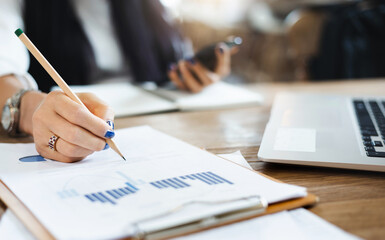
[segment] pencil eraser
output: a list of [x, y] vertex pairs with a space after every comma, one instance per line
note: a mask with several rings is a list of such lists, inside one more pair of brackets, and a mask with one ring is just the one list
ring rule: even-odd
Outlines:
[[18, 37], [22, 34], [23, 34], [23, 32], [20, 28], [16, 30], [15, 33]]

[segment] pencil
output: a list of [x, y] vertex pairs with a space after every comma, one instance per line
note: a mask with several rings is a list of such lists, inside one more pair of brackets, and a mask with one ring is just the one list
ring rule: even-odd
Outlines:
[[[83, 103], [78, 97], [70, 88], [68, 85], [57, 72], [41, 53], [36, 47], [29, 39], [23, 31], [20, 28], [15, 31], [15, 33], [17, 36], [23, 43], [31, 53], [47, 72], [56, 83], [63, 91], [64, 93], [74, 101], [80, 104], [85, 107]], [[106, 139], [106, 143], [118, 154], [126, 161], [125, 157], [123, 155], [115, 143], [112, 139]]]

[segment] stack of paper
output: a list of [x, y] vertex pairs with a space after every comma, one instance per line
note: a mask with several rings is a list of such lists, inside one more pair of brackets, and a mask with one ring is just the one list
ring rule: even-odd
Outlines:
[[[179, 238], [177, 239], [186, 240], [191, 240], [231, 239], [235, 238], [239, 240], [260, 239], [267, 239], [271, 240], [278, 239], [321, 239], [319, 240], [327, 239], [356, 240], [358, 238], [337, 228], [308, 211], [304, 209], [296, 209], [298, 210], [287, 211], [265, 216], [231, 225]], [[0, 239], [27, 240], [31, 240], [35, 239], [15, 216], [8, 209], [0, 221]], [[251, 168], [239, 151], [231, 154], [222, 154], [217, 156], [219, 156], [246, 167]], [[279, 231], [275, 230], [279, 227]]]
[[[71, 86], [72, 90], [76, 92], [89, 92], [93, 93], [107, 103], [114, 111], [116, 117], [145, 114], [152, 113], [168, 111], [179, 110], [174, 103], [170, 101], [150, 93], [127, 82], [122, 83], [100, 84], [81, 86]], [[59, 90], [59, 87], [54, 87], [53, 90]]]
[[[0, 165], [0, 178], [11, 190], [31, 211], [46, 228], [58, 239], [93, 239], [118, 238], [134, 234], [138, 229], [152, 231], [222, 213], [256, 204], [255, 200], [233, 201], [237, 199], [261, 196], [271, 203], [306, 196], [306, 188], [275, 182], [252, 171], [168, 136], [148, 127], [137, 127], [118, 131], [116, 141], [127, 159], [126, 163], [111, 150], [95, 153], [79, 163], [67, 164], [50, 161], [36, 162], [20, 162], [18, 158], [37, 154], [32, 144], [0, 144], [0, 150], [3, 154], [3, 159]], [[188, 206], [175, 211], [173, 210], [183, 205]]]
[[[257, 94], [240, 87], [223, 82], [218, 82], [207, 87], [200, 92], [195, 94], [177, 90], [159, 88], [150, 91], [131, 84], [126, 81], [125, 82], [115, 83], [101, 84], [82, 86], [70, 86], [76, 92], [91, 92], [102, 98], [107, 104], [113, 108], [117, 117], [118, 117], [168, 111], [177, 110], [189, 111], [193, 110], [214, 109], [241, 106], [248, 106], [257, 104], [262, 101], [262, 97]], [[58, 87], [54, 87], [53, 90], [58, 90]]]
[[[349, 240], [358, 240], [359, 238], [342, 230], [335, 226], [325, 221], [309, 211], [301, 208], [289, 211], [285, 211], [261, 217], [214, 229], [178, 238], [174, 240], [204, 240], [219, 239], [223, 240], [230, 239], [244, 240], [255, 239], [281, 240], [282, 239], [305, 240], [309, 239], [318, 240], [330, 239]], [[248, 168], [253, 169], [243, 157], [239, 150], [238, 152], [228, 154], [223, 154], [217, 155], [221, 157]]]
[[214, 239], [229, 240], [235, 239], [240, 240], [248, 240], [252, 239], [265, 240], [279, 240], [283, 239], [288, 240], [306, 240], [310, 239], [315, 240], [336, 239], [341, 240], [359, 240], [359, 238], [342, 230], [327, 222], [310, 212], [302, 208], [290, 211], [285, 211], [261, 217], [226, 226], [175, 239], [176, 240], [210, 240]]
[[164, 89], [160, 88], [153, 91], [153, 93], [163, 97], [170, 100], [174, 102], [180, 110], [184, 110], [188, 111], [193, 110], [214, 109], [228, 107], [245, 106], [254, 105], [259, 103], [263, 100], [261, 96], [256, 93], [249, 91], [244, 88], [239, 87], [223, 82], [218, 82], [207, 87], [198, 93], [189, 93], [184, 91]]

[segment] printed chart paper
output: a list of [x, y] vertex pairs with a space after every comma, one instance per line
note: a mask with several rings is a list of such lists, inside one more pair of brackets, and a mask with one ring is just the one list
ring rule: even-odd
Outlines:
[[[57, 239], [94, 239], [117, 238], [131, 235], [139, 229], [150, 231], [228, 211], [254, 205], [255, 199], [218, 204], [218, 202], [256, 196], [261, 196], [271, 203], [293, 198], [302, 197], [307, 194], [305, 188], [274, 182], [250, 170], [223, 159], [148, 127], [137, 127], [117, 131], [115, 140], [128, 160], [125, 163], [116, 153], [110, 150], [95, 153], [79, 163], [69, 164], [55, 162], [50, 160], [37, 162], [20, 162], [19, 158], [37, 154], [33, 144], [0, 144], [0, 151], [5, 154], [0, 166], [0, 177], [15, 194]], [[190, 205], [170, 214], [172, 210], [179, 206], [196, 201], [200, 203]]]

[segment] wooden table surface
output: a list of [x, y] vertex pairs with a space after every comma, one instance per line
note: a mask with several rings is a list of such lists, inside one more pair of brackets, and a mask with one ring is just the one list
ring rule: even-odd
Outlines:
[[[254, 169], [285, 182], [307, 187], [309, 191], [320, 197], [320, 202], [309, 210], [328, 221], [349, 232], [366, 239], [385, 239], [385, 173], [339, 169], [299, 166], [258, 162], [257, 155], [264, 129], [269, 117], [271, 104], [275, 93], [282, 91], [297, 91], [318, 92], [355, 95], [374, 95], [385, 96], [385, 80], [376, 80], [315, 83], [275, 84], [261, 84], [249, 85], [248, 88], [265, 96], [265, 102], [261, 106], [222, 110], [191, 112], [177, 112], [122, 118], [115, 121], [117, 129], [141, 125], [147, 125], [214, 153], [228, 153], [240, 150]], [[32, 138], [11, 139], [0, 133], [0, 142], [30, 142]], [[0, 202], [0, 216], [5, 208]]]

